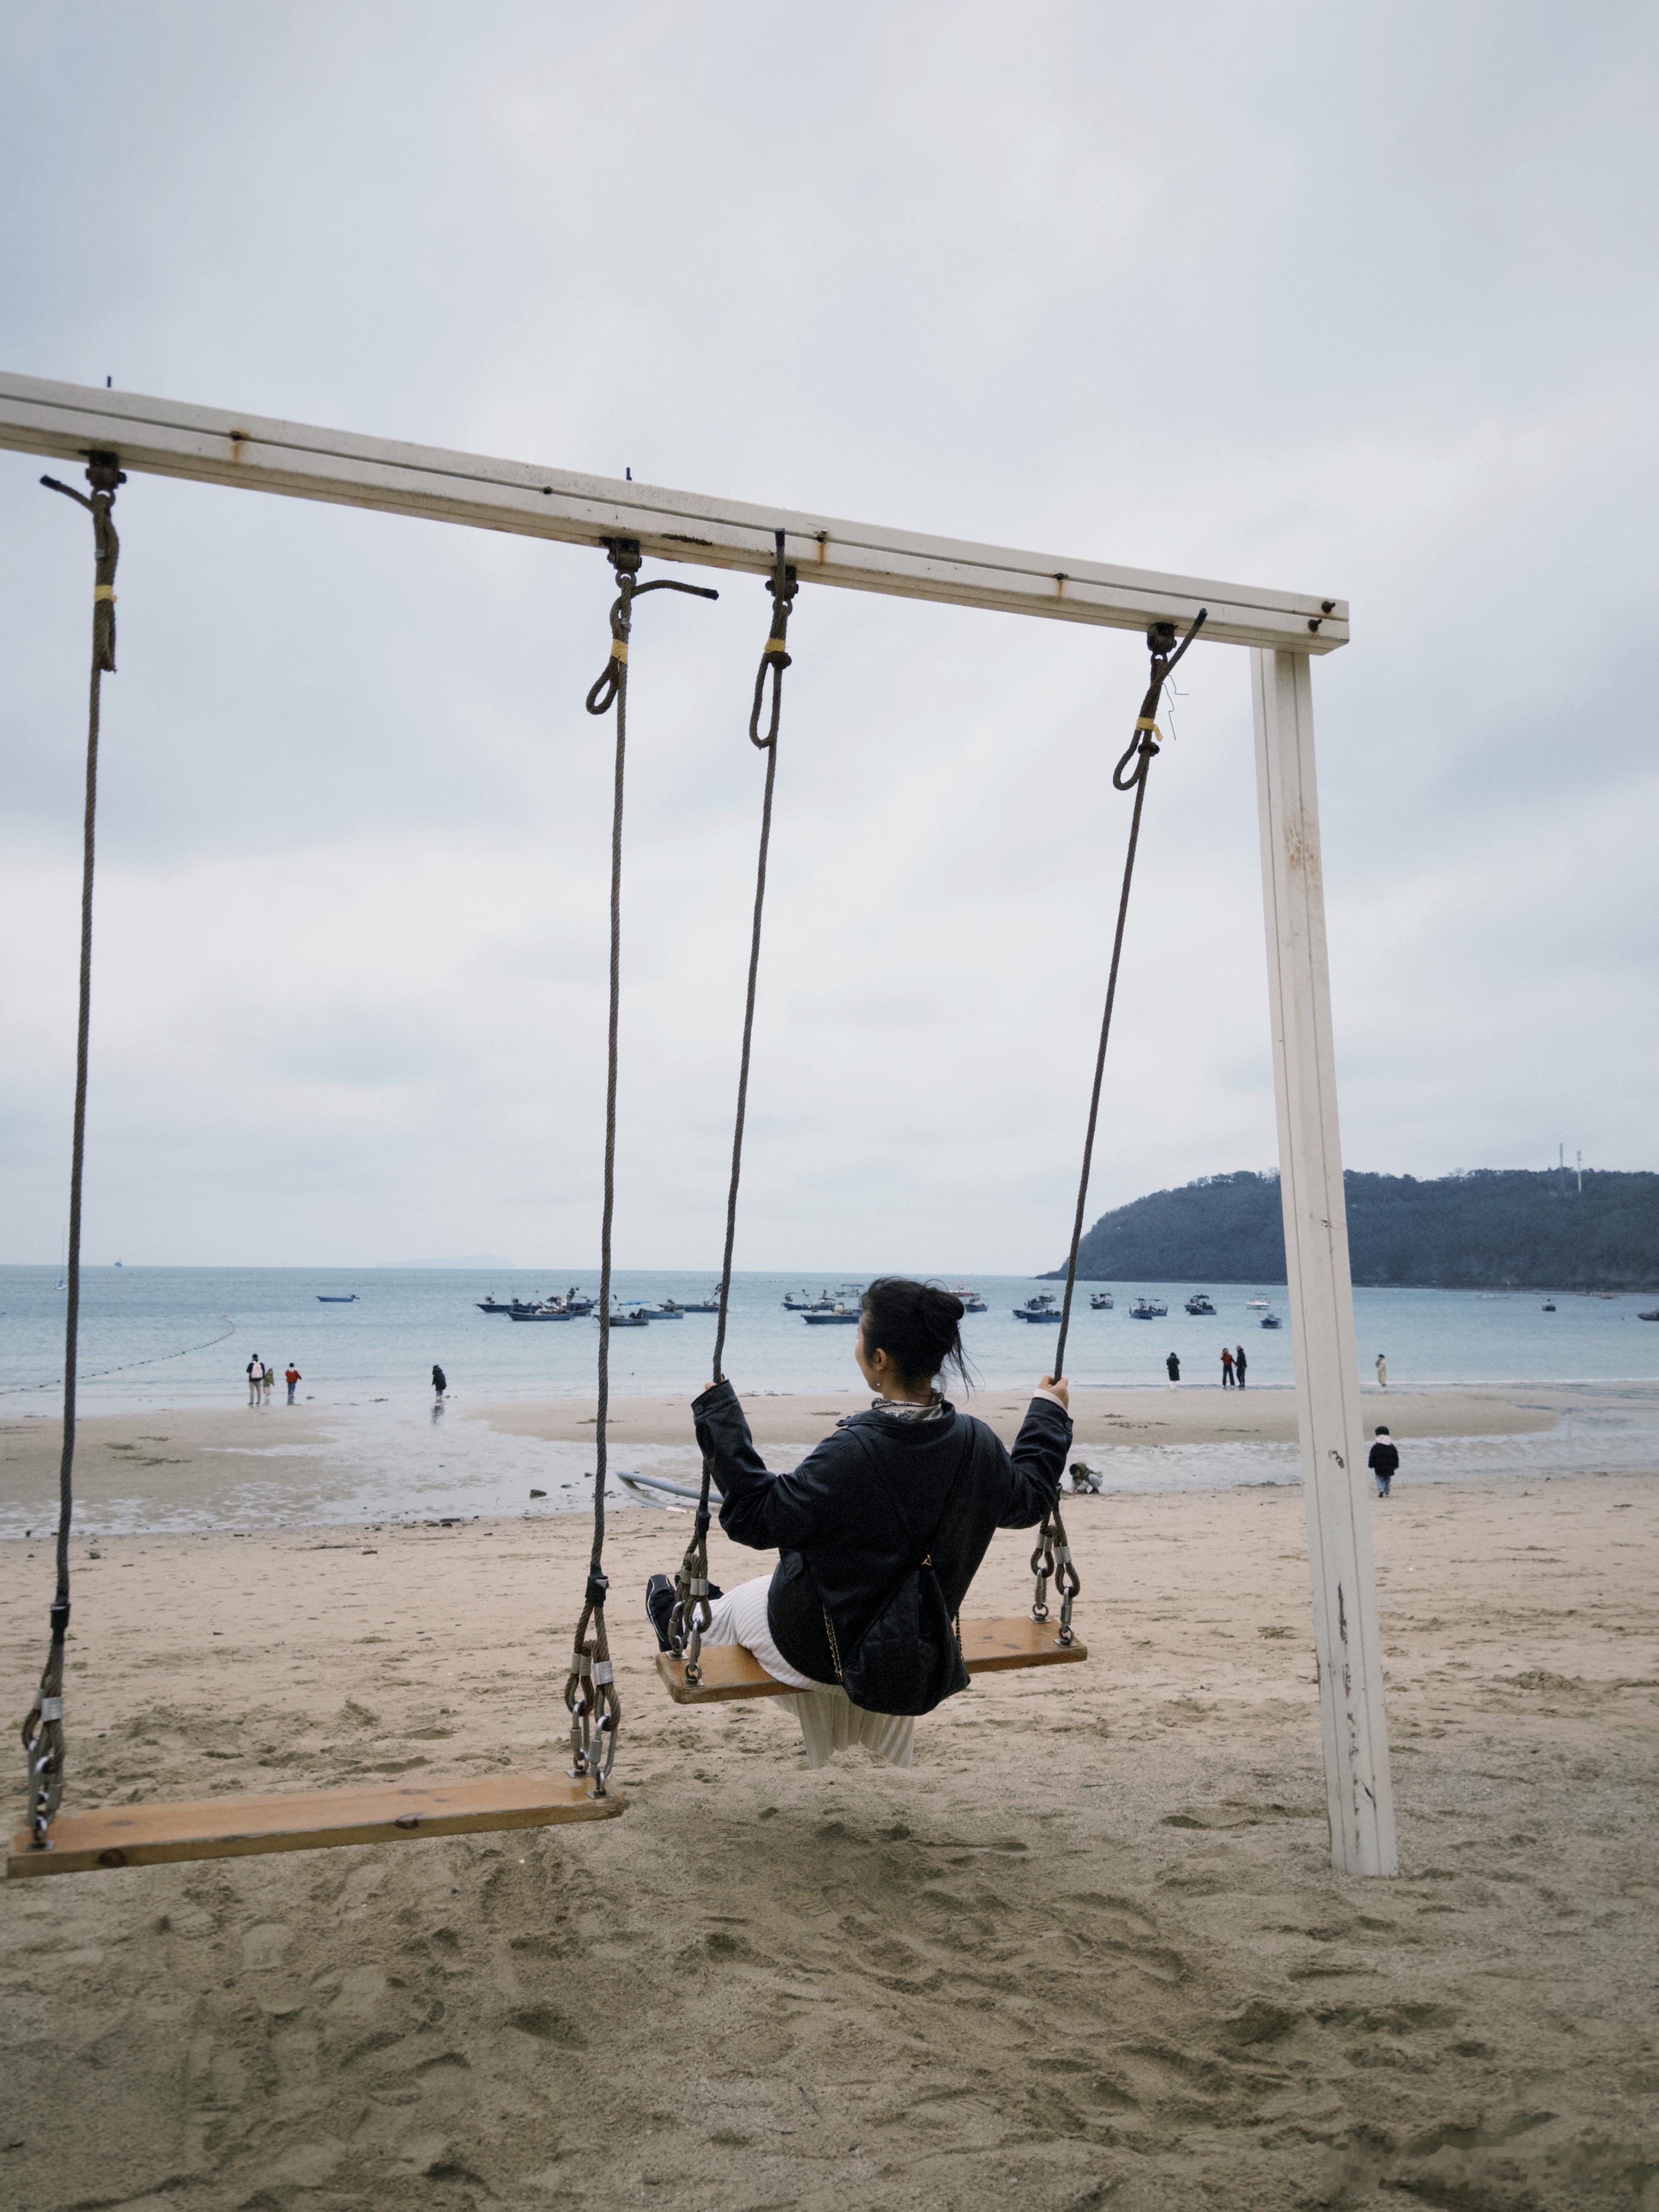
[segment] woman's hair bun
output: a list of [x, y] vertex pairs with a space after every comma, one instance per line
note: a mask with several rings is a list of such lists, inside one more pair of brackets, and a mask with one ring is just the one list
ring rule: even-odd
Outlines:
[[886, 1351], [906, 1382], [912, 1385], [933, 1381], [947, 1369], [953, 1369], [966, 1386], [969, 1376], [960, 1336], [960, 1324], [967, 1310], [961, 1298], [937, 1285], [895, 1276], [872, 1281], [861, 1301], [866, 1349]]

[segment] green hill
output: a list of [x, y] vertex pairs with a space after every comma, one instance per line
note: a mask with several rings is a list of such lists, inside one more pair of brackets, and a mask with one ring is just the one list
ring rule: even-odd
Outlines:
[[[1573, 1176], [1550, 1171], [1482, 1170], [1430, 1180], [1348, 1171], [1345, 1179], [1353, 1280], [1360, 1285], [1483, 1288], [1617, 1289], [1659, 1287], [1659, 1173], [1585, 1171], [1581, 1193]], [[1150, 1194], [1103, 1216], [1086, 1233], [1079, 1250], [1079, 1273], [1085, 1279], [1283, 1283], [1285, 1271], [1279, 1176], [1241, 1170]]]

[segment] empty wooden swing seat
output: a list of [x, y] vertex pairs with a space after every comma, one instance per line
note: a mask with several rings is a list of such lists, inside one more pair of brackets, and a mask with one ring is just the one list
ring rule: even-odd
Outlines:
[[251, 1798], [229, 1794], [193, 1802], [114, 1807], [59, 1814], [52, 1824], [50, 1848], [33, 1850], [27, 1831], [15, 1836], [6, 1865], [9, 1878], [27, 1877], [533, 1827], [617, 1817], [625, 1808], [620, 1793], [594, 1798], [586, 1780], [561, 1776], [503, 1776], [423, 1784], [390, 1784]]
[[[963, 1659], [970, 1675], [1082, 1662], [1088, 1657], [1087, 1647], [1079, 1641], [1062, 1645], [1056, 1620], [1039, 1621], [1025, 1616], [962, 1622], [961, 1638]], [[797, 1693], [766, 1672], [751, 1653], [742, 1645], [704, 1645], [700, 1657], [701, 1680], [690, 1685], [684, 1680], [685, 1660], [665, 1653], [658, 1656], [657, 1668], [675, 1704], [692, 1705]]]

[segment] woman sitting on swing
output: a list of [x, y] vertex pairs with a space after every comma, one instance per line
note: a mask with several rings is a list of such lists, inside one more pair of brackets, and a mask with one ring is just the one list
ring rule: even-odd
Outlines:
[[[777, 1568], [717, 1598], [703, 1645], [743, 1644], [772, 1677], [793, 1689], [809, 1767], [856, 1743], [897, 1767], [913, 1765], [915, 1717], [968, 1684], [953, 1627], [959, 1608], [996, 1529], [1036, 1527], [1054, 1504], [1072, 1437], [1066, 1384], [1046, 1376], [1036, 1392], [1011, 1455], [987, 1424], [957, 1411], [937, 1388], [947, 1369], [968, 1382], [960, 1334], [963, 1302], [933, 1285], [888, 1277], [865, 1292], [854, 1356], [877, 1397], [869, 1410], [849, 1416], [790, 1474], [773, 1474], [761, 1462], [736, 1391], [723, 1379], [693, 1401], [696, 1435], [721, 1496], [720, 1527], [736, 1543], [781, 1553]], [[675, 1587], [665, 1574], [647, 1583], [647, 1610], [662, 1649], [668, 1650]]]

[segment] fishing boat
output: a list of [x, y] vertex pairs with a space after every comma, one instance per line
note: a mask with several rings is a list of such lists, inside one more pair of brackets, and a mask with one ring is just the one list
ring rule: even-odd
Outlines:
[[1638, 1313], [1638, 1318], [1642, 1321], [1659, 1322], [1659, 1308], [1650, 1311]]
[[677, 1321], [684, 1318], [685, 1309], [672, 1300], [665, 1299], [649, 1310], [651, 1319]]
[[492, 1295], [484, 1301], [476, 1302], [478, 1310], [487, 1314], [507, 1316], [522, 1312], [526, 1313], [534, 1310], [539, 1302], [514, 1299], [509, 1302], [496, 1301]]
[[1260, 1325], [1264, 1329], [1279, 1330], [1283, 1325], [1281, 1318], [1274, 1313], [1268, 1311], [1261, 1315]]
[[1024, 1305], [1012, 1309], [1015, 1317], [1031, 1323], [1060, 1323], [1062, 1316], [1051, 1293], [1034, 1294]]
[[1258, 1310], [1267, 1310], [1270, 1302], [1266, 1297], [1255, 1297], [1245, 1301], [1248, 1307]]
[[535, 1304], [516, 1305], [508, 1310], [510, 1319], [515, 1322], [568, 1322], [580, 1316], [568, 1305], [556, 1302], [543, 1302]]
[[357, 1302], [357, 1294], [316, 1294], [317, 1301], [320, 1303], [337, 1303], [343, 1304]]
[[1091, 1309], [1096, 1310], [1113, 1310], [1115, 1307], [1114, 1295], [1109, 1291], [1098, 1291], [1091, 1295], [1090, 1302]]
[[1143, 1294], [1130, 1310], [1130, 1317], [1139, 1320], [1150, 1320], [1166, 1316], [1168, 1310], [1167, 1303], [1151, 1298]]
[[785, 1310], [793, 1311], [805, 1311], [826, 1310], [833, 1305], [834, 1300], [827, 1291], [821, 1291], [816, 1297], [811, 1297], [804, 1288], [799, 1293], [787, 1293], [781, 1303]]
[[1214, 1316], [1216, 1310], [1206, 1293], [1195, 1293], [1186, 1302], [1185, 1310], [1188, 1315], [1196, 1316]]
[[691, 1314], [717, 1314], [720, 1310], [720, 1297], [717, 1287], [704, 1300], [687, 1302], [681, 1310]]
[[629, 1312], [618, 1310], [611, 1316], [610, 1325], [612, 1329], [647, 1326], [653, 1317], [651, 1312], [641, 1307]]
[[953, 1284], [949, 1286], [950, 1293], [962, 1301], [966, 1313], [979, 1313], [988, 1310], [986, 1302], [975, 1288], [963, 1284]]
[[1553, 1313], [1557, 1311], [1556, 1304], [1553, 1299], [1547, 1299], [1543, 1304], [1540, 1310], [1546, 1313]]
[[861, 1317], [860, 1309], [836, 1304], [826, 1310], [812, 1310], [804, 1313], [801, 1317], [809, 1325], [857, 1324]]

